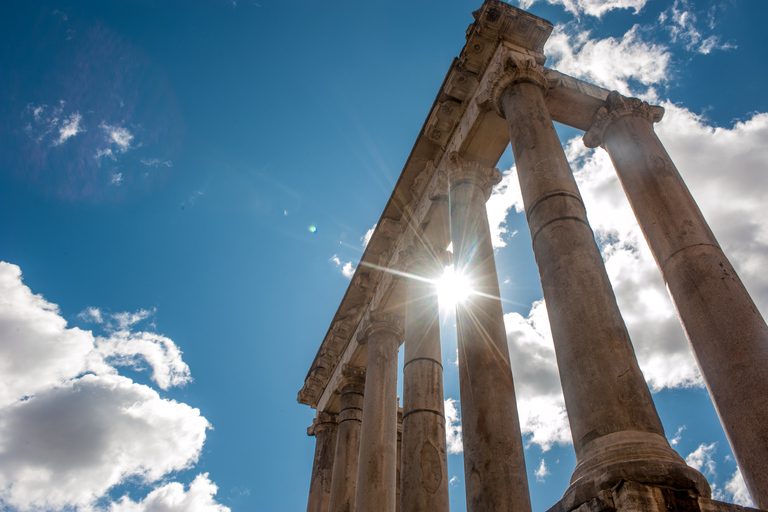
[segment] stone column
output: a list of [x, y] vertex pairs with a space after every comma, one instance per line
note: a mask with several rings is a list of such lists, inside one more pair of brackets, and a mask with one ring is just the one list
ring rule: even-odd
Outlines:
[[402, 322], [395, 314], [372, 312], [363, 332], [358, 336], [358, 343], [367, 345], [366, 393], [364, 398], [363, 415], [355, 505], [356, 512], [395, 512], [396, 502], [396, 456], [397, 434], [397, 363], [398, 349], [403, 337]]
[[481, 167], [478, 163], [464, 161], [456, 152], [449, 156], [448, 176], [451, 226], [451, 234], [457, 271], [465, 274], [476, 292], [457, 308], [460, 393], [462, 418], [467, 510], [471, 512], [502, 511], [530, 511], [531, 507], [507, 341], [486, 207], [492, 186], [501, 180], [499, 170]]
[[402, 257], [406, 264], [404, 270], [408, 276], [406, 282], [404, 367], [403, 372], [404, 384], [402, 478], [402, 512], [418, 512], [422, 511], [439, 512], [449, 510], [443, 380], [438, 300], [434, 282], [443, 269], [442, 258], [438, 258], [429, 247], [412, 247], [402, 253]]
[[307, 512], [327, 512], [331, 489], [331, 481], [334, 462], [334, 455], [336, 443], [337, 423], [337, 415], [324, 412], [318, 412], [317, 417], [313, 420], [313, 424], [307, 430], [308, 435], [316, 437], [316, 446], [309, 493]]
[[669, 445], [646, 383], [640, 370], [577, 187], [544, 101], [547, 81], [538, 65], [531, 60], [510, 53], [505, 59], [492, 91], [493, 105], [506, 119], [549, 318], [577, 461], [571, 484], [559, 506], [567, 511], [595, 497], [599, 491], [609, 489], [622, 479], [683, 489], [708, 497], [711, 491], [703, 476], [685, 464], [683, 460]]
[[365, 380], [365, 369], [344, 364], [338, 383], [338, 388], [340, 392], [340, 407], [336, 448], [328, 512], [354, 512], [362, 417]]
[[396, 468], [396, 511], [401, 511], [401, 479], [402, 457], [403, 422], [403, 411], [402, 407], [398, 407], [397, 418], [397, 445]]
[[653, 123], [659, 121], [664, 113], [662, 107], [652, 107], [636, 98], [626, 98], [612, 91], [603, 107], [596, 114], [592, 128], [584, 135], [584, 142], [589, 148], [601, 145], [607, 150], [673, 300], [752, 498], [759, 508], [768, 509], [768, 327], [715, 238], [672, 161], [653, 130]]

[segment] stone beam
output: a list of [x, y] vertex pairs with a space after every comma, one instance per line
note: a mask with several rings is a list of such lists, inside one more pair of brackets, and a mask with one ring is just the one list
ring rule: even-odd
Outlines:
[[[421, 235], [425, 230], [437, 232], [445, 214], [431, 199], [439, 184], [437, 169], [447, 167], [447, 155], [456, 152], [487, 167], [494, 167], [510, 142], [505, 120], [494, 111], [483, 108], [481, 95], [499, 62], [499, 54], [505, 47], [529, 55], [540, 64], [544, 64], [543, 46], [553, 27], [549, 22], [498, 0], [488, 0], [473, 15], [475, 20], [467, 30], [467, 41], [459, 56], [452, 62], [388, 202], [312, 364], [298, 396], [300, 402], [322, 411], [338, 411], [338, 396], [328, 382], [335, 382], [343, 363], [365, 366], [365, 350], [354, 341], [362, 319], [370, 308], [396, 309], [402, 293], [397, 277], [384, 269], [396, 268], [398, 254], [416, 234]], [[585, 131], [590, 127], [595, 113], [604, 103], [609, 91], [550, 69], [543, 68], [550, 85], [546, 103], [553, 120]]]

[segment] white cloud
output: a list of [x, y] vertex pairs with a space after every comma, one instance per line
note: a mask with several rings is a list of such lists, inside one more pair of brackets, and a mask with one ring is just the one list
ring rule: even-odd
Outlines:
[[[598, 40], [590, 39], [589, 32], [584, 31], [573, 34], [569, 33], [566, 25], [558, 24], [549, 39], [546, 48], [546, 53], [552, 60], [551, 67], [571, 76], [584, 79], [597, 85], [631, 95], [636, 94], [655, 95], [652, 86], [666, 82], [671, 55], [665, 46], [642, 41], [640, 26], [636, 25], [619, 39], [612, 37]], [[630, 83], [639, 83], [646, 87], [644, 91], [633, 91]]]
[[377, 223], [372, 226], [361, 239], [362, 244], [363, 248], [367, 247], [368, 244], [377, 226]]
[[[639, 13], [643, 8], [648, 0], [546, 0], [548, 4], [557, 5], [561, 5], [568, 11], [577, 16], [583, 13], [600, 18], [602, 15], [611, 10], [618, 9], [633, 9], [635, 14]], [[520, 0], [520, 8], [527, 9], [537, 1], [535, 0]]]
[[[489, 199], [486, 204], [486, 209], [488, 217], [493, 248], [496, 249], [506, 246], [506, 242], [503, 236], [509, 234], [508, 229], [504, 226], [509, 210], [514, 206], [518, 214], [523, 210], [523, 206], [521, 193], [516, 168], [515, 166], [503, 172], [501, 182], [495, 186]], [[507, 236], [511, 237], [518, 233], [515, 231]]]
[[[689, 4], [687, 0], [675, 0], [674, 4], [659, 15], [659, 23], [668, 30], [672, 43], [680, 42], [688, 51], [695, 51], [705, 55], [716, 49], [725, 50], [737, 48], [729, 43], [720, 43], [720, 36], [714, 35], [705, 38], [697, 27], [698, 17]], [[714, 28], [714, 17], [709, 15], [709, 29]]]
[[59, 137], [54, 144], [59, 145], [63, 143], [70, 138], [85, 131], [85, 130], [80, 124], [82, 117], [77, 111], [69, 116], [67, 120], [60, 125], [59, 130]]
[[117, 172], [119, 173], [116, 173], [112, 174], [111, 183], [112, 184], [116, 186], [120, 186], [123, 181], [123, 178], [122, 173]]
[[545, 477], [549, 475], [550, 473], [548, 469], [544, 458], [542, 458], [539, 467], [535, 470], [534, 474], [538, 482], [545, 482]]
[[184, 486], [177, 482], [172, 482], [154, 490], [145, 498], [138, 503], [125, 496], [118, 502], [111, 505], [110, 512], [229, 512], [229, 508], [214, 502], [218, 487], [208, 479], [208, 472], [197, 476], [190, 485], [188, 491], [184, 492]]
[[454, 485], [458, 483], [459, 481], [459, 480], [458, 476], [454, 475], [449, 481], [449, 485]]
[[[163, 389], [190, 381], [189, 369], [181, 359], [181, 352], [172, 340], [154, 333], [131, 331], [132, 327], [150, 315], [151, 311], [105, 315], [100, 308], [89, 307], [77, 316], [106, 328], [106, 336], [94, 336], [92, 332], [68, 327], [57, 306], [34, 294], [23, 284], [19, 266], [0, 261], [0, 503], [14, 510], [92, 510], [96, 502], [108, 506], [107, 490], [129, 479], [151, 484], [165, 478], [169, 473], [190, 467], [198, 461], [209, 424], [199, 411], [185, 404], [163, 398], [153, 389], [118, 374], [114, 364], [135, 364], [140, 357], [151, 367], [154, 381]], [[178, 486], [166, 484], [143, 501], [144, 510], [177, 510], [163, 507], [181, 495], [178, 504], [193, 504], [184, 510], [218, 510], [212, 497], [215, 491], [206, 477], [195, 480], [186, 494], [177, 492]]]
[[682, 432], [687, 429], [686, 425], [679, 426], [675, 434], [672, 439], [669, 440], [670, 445], [674, 447], [675, 446], [682, 440]]
[[355, 272], [355, 268], [350, 261], [342, 262], [338, 256], [335, 254], [328, 260], [336, 264], [336, 266], [340, 268], [342, 273], [346, 278], [351, 279]]
[[688, 465], [701, 472], [706, 476], [711, 478], [716, 476], [716, 464], [713, 458], [713, 456], [716, 450], [716, 443], [708, 444], [702, 443], [696, 450], [688, 455], [685, 460]]
[[155, 158], [151, 159], [141, 159], [140, 162], [145, 165], [149, 167], [157, 167], [164, 166], [169, 168], [174, 166], [173, 165], [172, 161], [168, 160], [162, 160]]
[[118, 150], [123, 153], [131, 148], [131, 142], [133, 141], [134, 137], [127, 128], [120, 126], [103, 123], [99, 126], [105, 131], [109, 144], [115, 144]]
[[755, 507], [748, 491], [742, 475], [739, 468], [737, 468], [725, 485], [725, 490], [728, 494], [731, 501], [736, 504], [748, 507]]
[[446, 425], [446, 436], [447, 452], [450, 454], [458, 454], [463, 452], [462, 429], [460, 422], [459, 413], [456, 406], [458, 401], [449, 397], [444, 402]]

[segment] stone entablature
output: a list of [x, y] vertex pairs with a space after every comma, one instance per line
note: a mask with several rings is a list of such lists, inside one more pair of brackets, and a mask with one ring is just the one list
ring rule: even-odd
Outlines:
[[554, 120], [584, 130], [591, 126], [593, 116], [604, 103], [609, 91], [541, 66], [544, 62], [543, 47], [553, 27], [549, 22], [497, 0], [490, 0], [474, 13], [475, 21], [467, 30], [467, 41], [458, 58], [453, 61], [375, 230], [298, 395], [299, 402], [321, 410], [326, 407], [337, 408], [338, 396], [329, 385], [339, 376], [340, 363], [360, 363], [359, 347], [354, 340], [361, 321], [369, 308], [379, 308], [394, 291], [398, 278], [389, 273], [377, 271], [377, 267], [394, 268], [397, 263], [397, 254], [407, 245], [413, 234], [424, 229], [435, 214], [436, 205], [433, 200], [442, 192], [436, 177], [436, 169], [448, 169], [447, 154], [458, 152], [492, 168], [509, 143], [504, 121], [494, 112], [484, 111], [477, 99], [488, 87], [487, 81], [501, 61], [500, 54], [512, 51], [538, 64], [550, 85], [547, 101]]

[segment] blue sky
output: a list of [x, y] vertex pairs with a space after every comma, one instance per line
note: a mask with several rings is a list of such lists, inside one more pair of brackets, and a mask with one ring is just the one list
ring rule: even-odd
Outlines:
[[[134, 1], [7, 1], [0, 6], [0, 274], [0, 502], [6, 510], [98, 510], [285, 511], [305, 509], [315, 440], [305, 435], [315, 411], [296, 402], [296, 395], [349, 282], [343, 271], [357, 265], [365, 236], [378, 219], [453, 57], [461, 51], [465, 30], [480, 2], [426, 0], [418, 2]], [[767, 3], [763, 0], [694, 1], [620, 0], [529, 0], [515, 4], [556, 24], [546, 49], [548, 67], [665, 106], [666, 116], [656, 129], [764, 316], [768, 310], [768, 223], [765, 219], [768, 151], [768, 96], [764, 95]], [[749, 499], [660, 277], [603, 151], [584, 148], [575, 129], [559, 128], [635, 347], [668, 436], [679, 453], [706, 475], [719, 499], [742, 503]], [[506, 177], [487, 205], [497, 245], [497, 264], [523, 429], [534, 510], [545, 510], [562, 495], [575, 464], [546, 319], [510, 151], [497, 164]], [[452, 319], [443, 322], [446, 399], [459, 400]], [[461, 453], [449, 455], [452, 511], [465, 511]]]

